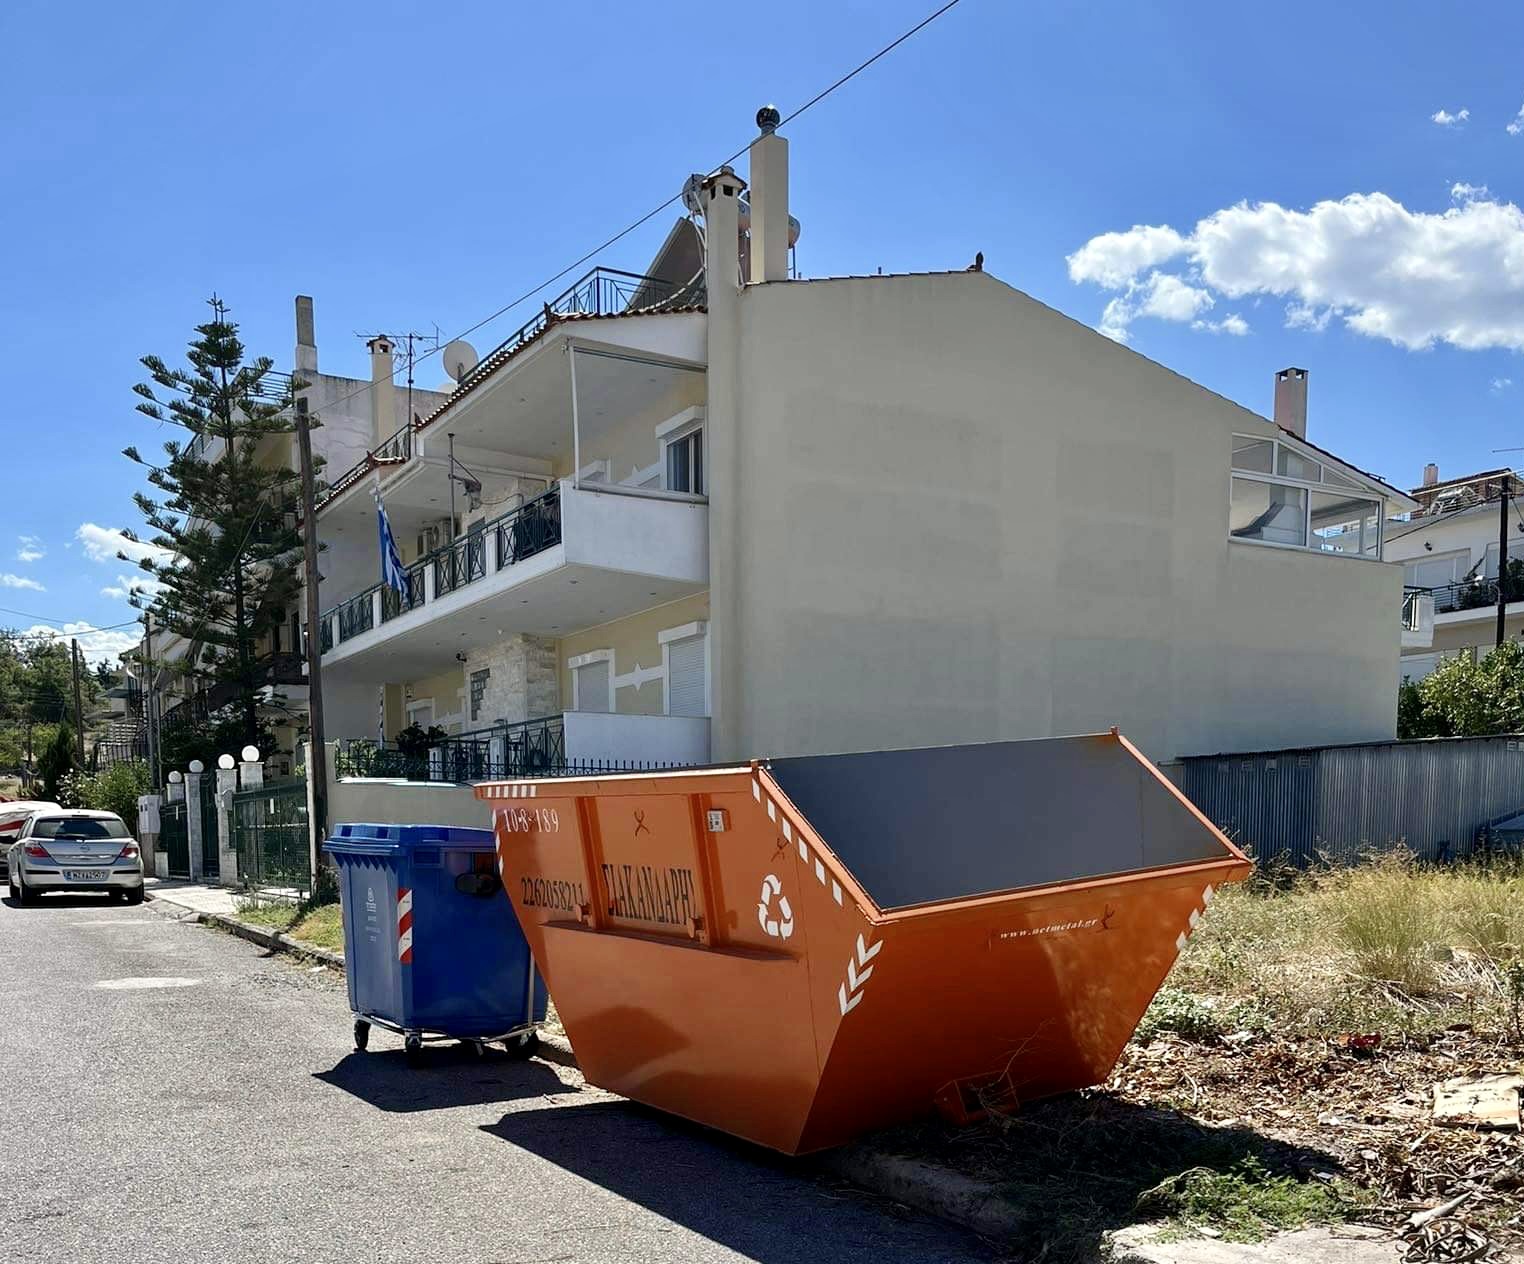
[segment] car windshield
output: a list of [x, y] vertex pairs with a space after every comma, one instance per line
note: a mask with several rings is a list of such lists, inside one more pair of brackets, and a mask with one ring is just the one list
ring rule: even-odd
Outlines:
[[125, 838], [129, 836], [125, 824], [118, 818], [70, 817], [52, 817], [37, 820], [33, 826], [32, 837], [48, 839], [73, 839], [88, 840]]

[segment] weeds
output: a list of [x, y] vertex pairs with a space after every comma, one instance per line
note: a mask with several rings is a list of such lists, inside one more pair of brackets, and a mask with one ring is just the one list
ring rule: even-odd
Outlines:
[[1259, 1159], [1250, 1154], [1225, 1171], [1196, 1166], [1141, 1194], [1136, 1209], [1141, 1217], [1173, 1220], [1183, 1236], [1208, 1228], [1230, 1242], [1257, 1242], [1275, 1231], [1342, 1222], [1366, 1199], [1355, 1187], [1340, 1179], [1302, 1181], [1290, 1175], [1272, 1174]]
[[1406, 858], [1385, 857], [1363, 868], [1350, 871], [1342, 882], [1343, 912], [1337, 929], [1340, 941], [1351, 954], [1356, 973], [1368, 983], [1389, 985], [1409, 997], [1424, 997], [1436, 989], [1435, 949], [1445, 941], [1431, 884], [1424, 881]]
[[1217, 998], [1201, 996], [1178, 987], [1165, 984], [1156, 995], [1138, 1026], [1135, 1039], [1146, 1043], [1165, 1033], [1177, 1035], [1184, 1039], [1200, 1043], [1215, 1043], [1227, 1035], [1244, 1030], [1259, 1031], [1266, 1027], [1265, 1016], [1248, 1001], [1222, 1001]]

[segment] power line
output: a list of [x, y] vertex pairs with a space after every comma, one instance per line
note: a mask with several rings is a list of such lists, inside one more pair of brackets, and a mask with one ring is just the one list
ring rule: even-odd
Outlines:
[[[464, 338], [491, 323], [582, 266], [680, 200], [683, 194], [679, 191], [557, 272], [458, 334], [416, 357], [415, 365], [440, 352], [449, 341]], [[947, 0], [947, 2], [783, 118], [777, 126], [783, 126], [796, 119], [956, 6], [962, 0]], [[331, 408], [372, 389], [373, 383], [367, 383], [329, 403]], [[749, 142], [710, 170], [728, 165], [748, 151]], [[393, 381], [400, 369], [394, 368], [391, 375]]]
[[[37, 619], [50, 624], [66, 624], [70, 620], [0, 606], [0, 612], [28, 618]], [[138, 619], [132, 619], [121, 623], [109, 625], [92, 626], [75, 630], [67, 635], [88, 635], [94, 632], [100, 632], [114, 630], [138, 623]], [[61, 631], [59, 635], [66, 635]]]

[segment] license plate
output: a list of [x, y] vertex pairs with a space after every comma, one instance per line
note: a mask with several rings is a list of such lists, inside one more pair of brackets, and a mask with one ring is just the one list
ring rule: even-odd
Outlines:
[[89, 870], [67, 869], [63, 871], [65, 879], [69, 881], [94, 882], [99, 881], [104, 874], [104, 870]]

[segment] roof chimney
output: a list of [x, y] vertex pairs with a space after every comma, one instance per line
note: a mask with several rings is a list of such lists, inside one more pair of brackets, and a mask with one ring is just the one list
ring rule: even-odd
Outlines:
[[295, 301], [296, 343], [294, 364], [297, 372], [317, 373], [317, 350], [315, 345], [313, 301], [309, 296], [297, 295]]
[[371, 409], [374, 446], [379, 447], [397, 431], [395, 407], [393, 344], [385, 335], [377, 335], [366, 343], [371, 355]]
[[1302, 368], [1290, 367], [1277, 372], [1275, 378], [1273, 418], [1276, 424], [1300, 438], [1306, 438], [1307, 414], [1308, 370]]
[[1423, 487], [1431, 487], [1436, 485], [1439, 480], [1439, 466], [1435, 463], [1429, 463], [1424, 466], [1423, 472], [1422, 483]]
[[788, 275], [789, 222], [788, 203], [788, 143], [775, 132], [781, 118], [776, 108], [770, 105], [758, 110], [756, 120], [761, 133], [750, 147], [750, 279], [752, 283], [787, 280]]

